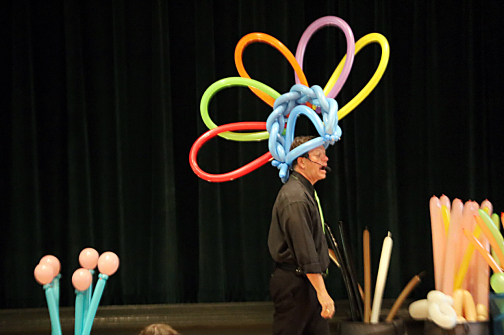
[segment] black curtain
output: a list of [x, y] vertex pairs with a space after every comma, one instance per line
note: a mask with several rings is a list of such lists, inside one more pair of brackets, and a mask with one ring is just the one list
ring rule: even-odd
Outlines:
[[[395, 298], [411, 277], [425, 269], [429, 274], [411, 297], [422, 298], [434, 286], [428, 202], [431, 196], [444, 194], [464, 201], [489, 199], [499, 214], [504, 205], [502, 106], [502, 7], [501, 1], [466, 1], [456, 5], [435, 1], [241, 1], [56, 1], [48, 2], [17, 0], [0, 3], [0, 225], [0, 308], [40, 307], [46, 304], [41, 286], [33, 279], [33, 270], [43, 255], [54, 254], [62, 262], [61, 305], [73, 305], [72, 272], [78, 268], [78, 253], [86, 247], [117, 252], [121, 260], [119, 271], [108, 280], [101, 304], [137, 304], [268, 300], [268, 280], [272, 265], [267, 247], [271, 208], [281, 184], [277, 169], [267, 165], [235, 181], [211, 184], [197, 177], [189, 167], [188, 156], [192, 143], [206, 131], [199, 112], [200, 100], [207, 87], [219, 79], [238, 76], [234, 61], [234, 48], [241, 37], [250, 32], [264, 32], [278, 39], [294, 52], [303, 31], [315, 20], [326, 15], [339, 16], [350, 25], [356, 40], [374, 31], [383, 34], [390, 42], [391, 54], [387, 71], [373, 93], [340, 123], [343, 130], [342, 141], [327, 149], [333, 173], [316, 185], [328, 223], [335, 229], [339, 220], [347, 223], [357, 272], [362, 282], [362, 230], [367, 226], [371, 233], [373, 274], [375, 279], [383, 238], [392, 231], [394, 246], [384, 298]], [[303, 65], [310, 85], [324, 85], [347, 50], [343, 33], [334, 26], [318, 31], [309, 42]], [[210, 114], [216, 125], [242, 121], [265, 121], [272, 110], [244, 86], [220, 91], [211, 101]], [[217, 138], [202, 147], [197, 161], [204, 170], [214, 173], [229, 172], [267, 152], [267, 141], [239, 143]], [[244, 63], [249, 75], [284, 94], [294, 83], [293, 71], [278, 51], [258, 42], [245, 49]], [[372, 77], [381, 56], [381, 48], [373, 43], [357, 54], [350, 76], [336, 100], [342, 108]], [[339, 270], [332, 266], [327, 284], [333, 299], [347, 298]], [[296, 134], [314, 133], [313, 126], [301, 119]]]

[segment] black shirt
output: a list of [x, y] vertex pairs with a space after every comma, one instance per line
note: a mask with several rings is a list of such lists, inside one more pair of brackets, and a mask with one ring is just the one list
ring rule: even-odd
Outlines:
[[268, 242], [269, 251], [274, 261], [278, 263], [296, 264], [305, 273], [323, 273], [328, 267], [330, 262], [327, 244], [324, 234], [317, 203], [314, 197], [314, 187], [307, 179], [294, 170], [289, 179], [281, 188], [274, 204]]

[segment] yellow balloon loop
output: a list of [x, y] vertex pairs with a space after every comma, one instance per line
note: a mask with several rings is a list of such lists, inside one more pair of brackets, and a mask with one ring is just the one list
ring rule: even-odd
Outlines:
[[[390, 48], [387, 39], [382, 35], [378, 33], [370, 33], [357, 41], [355, 45], [355, 55], [365, 46], [371, 43], [379, 43], [382, 49], [382, 53], [380, 61], [376, 71], [370, 80], [365, 86], [354, 98], [338, 111], [338, 119], [340, 120], [348, 114], [364, 100], [376, 86], [381, 79], [386, 69], [390, 55]], [[330, 78], [323, 91], [326, 96], [331, 91], [343, 69], [346, 59], [346, 55], [345, 55]]]

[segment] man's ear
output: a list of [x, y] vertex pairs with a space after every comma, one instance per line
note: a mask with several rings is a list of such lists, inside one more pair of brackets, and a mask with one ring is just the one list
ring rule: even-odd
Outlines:
[[301, 156], [296, 158], [297, 162], [297, 164], [300, 168], [304, 169], [305, 167], [304, 161]]

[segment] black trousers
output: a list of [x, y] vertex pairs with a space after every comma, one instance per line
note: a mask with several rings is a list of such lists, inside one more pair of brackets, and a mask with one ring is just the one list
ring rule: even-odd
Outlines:
[[329, 324], [327, 320], [321, 317], [321, 307], [318, 301], [316, 292], [308, 279], [305, 275], [297, 275], [294, 271], [276, 268], [271, 277], [270, 282], [270, 292], [274, 305], [275, 309], [273, 325], [273, 335], [329, 335]]

